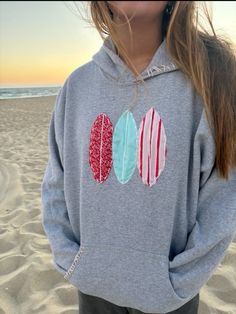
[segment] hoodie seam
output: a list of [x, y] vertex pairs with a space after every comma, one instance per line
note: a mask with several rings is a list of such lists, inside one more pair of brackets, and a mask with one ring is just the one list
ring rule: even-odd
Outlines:
[[82, 245], [76, 254], [72, 263], [68, 270], [66, 272], [64, 276], [65, 279], [69, 279], [72, 275], [81, 257], [81, 255], [83, 252], [83, 248]]
[[[141, 77], [145, 80], [149, 78], [153, 77], [166, 73], [173, 72], [177, 70], [179, 70], [174, 63], [170, 63], [169, 65], [165, 65], [153, 66], [149, 68], [146, 70], [146, 74], [143, 76], [139, 76]], [[102, 76], [106, 78], [108, 80], [112, 79], [114, 81], [119, 85], [124, 86], [130, 85], [134, 85], [137, 83], [133, 80], [130, 80], [122, 81], [109, 74], [101, 69], [99, 65], [93, 60], [94, 63], [98, 68]], [[157, 73], [153, 73], [154, 70]]]
[[164, 253], [160, 254], [157, 253], [152, 251], [146, 250], [142, 250], [135, 248], [127, 247], [123, 246], [119, 246], [112, 243], [110, 244], [104, 244], [100, 243], [96, 245], [89, 244], [85, 244], [84, 242], [83, 247], [85, 250], [86, 252], [86, 247], [89, 248], [95, 247], [94, 248], [104, 247], [104, 249], [110, 250], [111, 247], [116, 249], [117, 250], [125, 251], [130, 252], [139, 252], [145, 254], [151, 254], [151, 255], [163, 257], [168, 258], [168, 255]]
[[[153, 66], [149, 69], [147, 69], [148, 77], [152, 76], [151, 77], [155, 76], [155, 74], [153, 74], [153, 71], [157, 73], [156, 75], [173, 71], [179, 69], [174, 65], [176, 64], [171, 63], [168, 65], [163, 65]], [[149, 71], [150, 69], [150, 73]], [[151, 71], [151, 75], [150, 74]]]

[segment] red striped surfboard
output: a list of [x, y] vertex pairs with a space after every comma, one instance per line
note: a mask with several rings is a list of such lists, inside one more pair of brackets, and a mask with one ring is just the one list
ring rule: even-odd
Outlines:
[[163, 122], [158, 113], [152, 106], [143, 118], [140, 124], [138, 135], [139, 136], [138, 141], [139, 144], [138, 147], [137, 166], [143, 183], [149, 186], [151, 186], [156, 183], [157, 180], [163, 170], [165, 166], [165, 162], [167, 154], [166, 137], [165, 131], [164, 127]]
[[112, 146], [113, 126], [111, 121], [109, 117], [104, 113], [100, 113], [96, 118], [91, 128], [90, 134], [89, 151], [89, 164], [93, 174], [95, 180], [100, 183], [104, 182], [107, 178], [110, 172], [112, 165]]

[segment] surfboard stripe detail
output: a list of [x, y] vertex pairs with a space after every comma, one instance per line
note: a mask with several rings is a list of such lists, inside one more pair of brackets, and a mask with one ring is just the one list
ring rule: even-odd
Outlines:
[[157, 111], [152, 107], [151, 107], [141, 121], [140, 126], [138, 131], [139, 143], [138, 150], [139, 148], [137, 163], [138, 170], [144, 184], [151, 186], [156, 183], [157, 180], [163, 170], [165, 166], [166, 154], [167, 150], [166, 143], [166, 136], [164, 126], [162, 120], [159, 115]]

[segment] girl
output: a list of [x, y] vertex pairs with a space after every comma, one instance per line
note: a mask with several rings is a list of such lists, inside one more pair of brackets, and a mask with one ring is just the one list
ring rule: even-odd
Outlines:
[[101, 35], [107, 34], [101, 47], [90, 61], [74, 70], [65, 81], [57, 97], [49, 128], [49, 157], [42, 184], [43, 226], [51, 245], [55, 267], [68, 281], [79, 290], [79, 314], [98, 313], [197, 313], [199, 300], [199, 290], [208, 280], [221, 261], [236, 232], [236, 114], [235, 93], [236, 65], [233, 49], [228, 41], [197, 27], [197, 4], [193, 1], [91, 1], [90, 6], [93, 22]]

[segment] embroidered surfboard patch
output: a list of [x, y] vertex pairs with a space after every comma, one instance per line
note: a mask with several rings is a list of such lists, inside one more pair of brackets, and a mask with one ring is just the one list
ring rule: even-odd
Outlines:
[[98, 115], [93, 124], [90, 132], [89, 153], [89, 164], [93, 174], [95, 180], [100, 183], [104, 182], [107, 178], [110, 172], [112, 165], [112, 144], [113, 126], [111, 121], [109, 117], [104, 113]]
[[163, 170], [165, 166], [166, 154], [167, 156], [166, 136], [164, 126], [162, 120], [159, 115], [157, 111], [152, 107], [151, 107], [141, 121], [138, 133], [138, 149], [137, 166], [143, 183], [149, 186], [151, 186], [156, 183], [157, 180]]
[[136, 123], [133, 116], [132, 112], [128, 110], [121, 115], [117, 122], [114, 130], [112, 147], [112, 151], [113, 165], [116, 176], [119, 182], [123, 184], [129, 181], [136, 168], [137, 148], [138, 143], [137, 140], [138, 133]]

